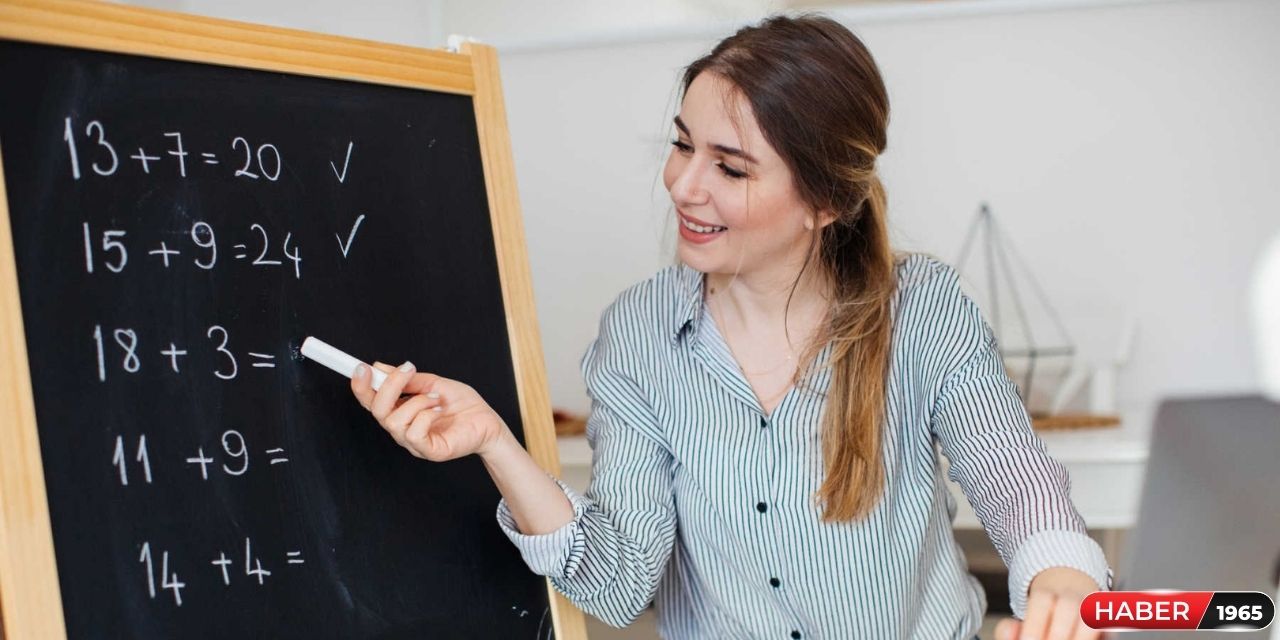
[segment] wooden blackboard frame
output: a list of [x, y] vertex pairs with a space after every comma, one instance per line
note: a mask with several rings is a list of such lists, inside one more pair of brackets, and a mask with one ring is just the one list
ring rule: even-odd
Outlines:
[[[468, 43], [457, 53], [408, 47], [141, 8], [75, 0], [0, 0], [0, 39], [370, 83], [471, 96], [473, 102], [516, 383], [527, 449], [541, 467], [556, 475], [560, 471], [522, 223], [496, 52], [492, 47]], [[66, 634], [39, 441], [3, 169], [3, 153], [0, 148], [0, 638], [66, 638]], [[583, 614], [546, 583], [557, 639], [568, 640], [586, 638]]]

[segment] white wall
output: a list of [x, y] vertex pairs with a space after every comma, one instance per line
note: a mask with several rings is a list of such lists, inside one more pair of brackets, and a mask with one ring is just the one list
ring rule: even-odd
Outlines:
[[443, 46], [446, 34], [441, 16], [443, 0], [378, 0], [370, 2], [352, 2], [348, 0], [122, 0], [127, 4], [218, 18], [415, 46], [433, 48]]
[[[1120, 375], [1120, 409], [1144, 414], [1165, 394], [1257, 390], [1246, 313], [1246, 280], [1266, 237], [1280, 232], [1280, 129], [1274, 117], [1279, 103], [1280, 3], [1264, 0], [1215, 0], [853, 25], [878, 59], [889, 87], [892, 107], [889, 149], [880, 162], [890, 194], [892, 224], [900, 247], [954, 258], [978, 201], [988, 200], [1074, 333], [1084, 342], [1091, 326], [1132, 312], [1141, 324], [1132, 362]], [[603, 307], [624, 287], [669, 263], [667, 203], [657, 180], [678, 69], [712, 45], [712, 39], [504, 55], [503, 77], [553, 401], [579, 411], [588, 407], [577, 366]], [[1107, 342], [1083, 348], [1111, 349]]]
[[[1091, 341], [1091, 328], [1131, 312], [1142, 323], [1132, 363], [1121, 373], [1121, 408], [1144, 414], [1162, 394], [1252, 391], [1259, 387], [1249, 343], [1245, 296], [1248, 273], [1266, 238], [1280, 232], [1280, 128], [1273, 118], [1280, 101], [1280, 4], [1271, 0], [1210, 0], [1113, 5], [1081, 0], [1078, 8], [850, 24], [877, 56], [889, 88], [892, 107], [889, 148], [880, 163], [890, 194], [892, 225], [900, 247], [954, 258], [978, 201], [987, 199], [1084, 349], [1109, 349], [1108, 340]], [[139, 0], [150, 6], [422, 46], [438, 46], [446, 33], [467, 33], [499, 44], [524, 42], [502, 55], [503, 77], [552, 397], [557, 406], [587, 409], [577, 361], [595, 332], [599, 312], [621, 289], [669, 263], [671, 242], [665, 195], [658, 180], [679, 69], [714, 44], [714, 37], [688, 37], [690, 22], [741, 14], [741, 5], [719, 0], [662, 0], [656, 3], [619, 3], [402, 0], [354, 5], [342, 0]], [[554, 30], [615, 32], [630, 25], [641, 31], [668, 27], [675, 40], [544, 51], [528, 44], [554, 41]], [[1037, 3], [990, 0], [989, 6], [1033, 6]], [[770, 3], [752, 0], [744, 5], [757, 9]]]
[[642, 2], [618, 0], [539, 0], [533, 3], [508, 0], [443, 0], [442, 17], [452, 32], [470, 35], [510, 50], [553, 41], [576, 40], [594, 40], [603, 37], [623, 38], [717, 24], [729, 20], [747, 20], [782, 5], [786, 0], [647, 0]]

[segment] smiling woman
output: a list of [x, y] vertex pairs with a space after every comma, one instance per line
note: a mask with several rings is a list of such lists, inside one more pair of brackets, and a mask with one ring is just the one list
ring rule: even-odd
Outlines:
[[[664, 171], [664, 181], [681, 216], [682, 237], [707, 234], [686, 233], [688, 218], [696, 213], [722, 220], [733, 230], [718, 243], [680, 242], [677, 255], [683, 263], [709, 275], [710, 310], [744, 372], [758, 370], [784, 353], [794, 366], [749, 380], [769, 412], [769, 400], [792, 385], [825, 344], [835, 345], [828, 365], [834, 371], [831, 409], [825, 412], [822, 429], [827, 476], [819, 495], [827, 520], [848, 520], [865, 514], [875, 503], [884, 472], [880, 452], [885, 378], [891, 330], [890, 305], [895, 288], [894, 259], [887, 239], [885, 196], [875, 169], [875, 158], [885, 147], [889, 100], [877, 68], [862, 43], [837, 23], [815, 19], [788, 21], [778, 19], [765, 28], [743, 30], [688, 67], [684, 76], [685, 95], [676, 123], [681, 135]], [[778, 318], [776, 300], [784, 293], [786, 302]], [[695, 145], [686, 117], [699, 130]], [[706, 174], [712, 165], [719, 169], [713, 177]]]
[[584, 496], [540, 472], [494, 412], [469, 386], [403, 366], [373, 393], [367, 372], [353, 380], [353, 391], [397, 440], [420, 457], [438, 461], [477, 452], [503, 494], [497, 520], [529, 564], [579, 607], [613, 625], [627, 625], [652, 602], [664, 638], [972, 638], [981, 625], [986, 600], [952, 534], [953, 504], [940, 472], [937, 444], [950, 460], [951, 477], [961, 485], [1009, 568], [1011, 605], [1023, 622], [1007, 622], [999, 631], [1028, 637], [1097, 638], [1079, 619], [1078, 604], [1088, 592], [1109, 585], [1110, 571], [1071, 502], [1065, 468], [1048, 457], [999, 358], [992, 332], [951, 268], [925, 255], [896, 255], [888, 243], [886, 195], [874, 165], [887, 144], [888, 99], [877, 65], [859, 39], [826, 17], [776, 17], [741, 30], [687, 67], [672, 149], [663, 173], [679, 229], [678, 263], [626, 290], [607, 310], [581, 364], [593, 405], [586, 431], [593, 450], [591, 486]]

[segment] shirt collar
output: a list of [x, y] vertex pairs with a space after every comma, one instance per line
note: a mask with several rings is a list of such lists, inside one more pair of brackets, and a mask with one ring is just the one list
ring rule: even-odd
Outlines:
[[687, 265], [680, 264], [677, 274], [677, 295], [673, 307], [672, 330], [671, 340], [677, 344], [681, 336], [688, 329], [696, 335], [701, 318], [702, 310], [704, 279], [705, 274]]

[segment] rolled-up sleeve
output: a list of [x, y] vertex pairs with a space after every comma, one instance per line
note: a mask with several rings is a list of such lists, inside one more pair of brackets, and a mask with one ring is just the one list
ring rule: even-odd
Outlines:
[[1065, 467], [1046, 453], [1043, 442], [1032, 430], [1029, 417], [1014, 382], [1007, 376], [993, 333], [974, 302], [962, 292], [954, 276], [943, 279], [935, 301], [940, 318], [941, 335], [949, 351], [938, 358], [941, 363], [955, 363], [945, 371], [929, 424], [950, 464], [949, 478], [959, 484], [1009, 570], [1009, 585], [1012, 610], [1018, 618], [1024, 618], [1029, 585], [1037, 573], [1054, 566], [1074, 568], [1089, 575], [1104, 589], [1109, 589], [1112, 575], [1100, 546], [1087, 535], [1085, 523], [1070, 500], [1070, 477]]
[[557, 530], [546, 534], [530, 535], [521, 533], [505, 499], [499, 502], [497, 518], [500, 527], [516, 546], [525, 562], [534, 573], [548, 577], [559, 578], [565, 575], [577, 541], [577, 530], [590, 502], [558, 479], [553, 478], [568, 498], [573, 508], [573, 519]]
[[629, 327], [616, 303], [603, 315], [599, 337], [590, 345], [581, 364], [592, 406], [586, 433], [593, 452], [592, 483], [584, 496], [561, 484], [575, 511], [573, 520], [555, 532], [532, 536], [519, 533], [504, 502], [498, 506], [498, 522], [534, 572], [548, 576], [554, 587], [583, 610], [612, 625], [622, 627], [632, 622], [651, 602], [675, 541], [676, 519], [672, 488], [673, 460], [650, 404], [637, 381], [643, 368], [628, 332]]

